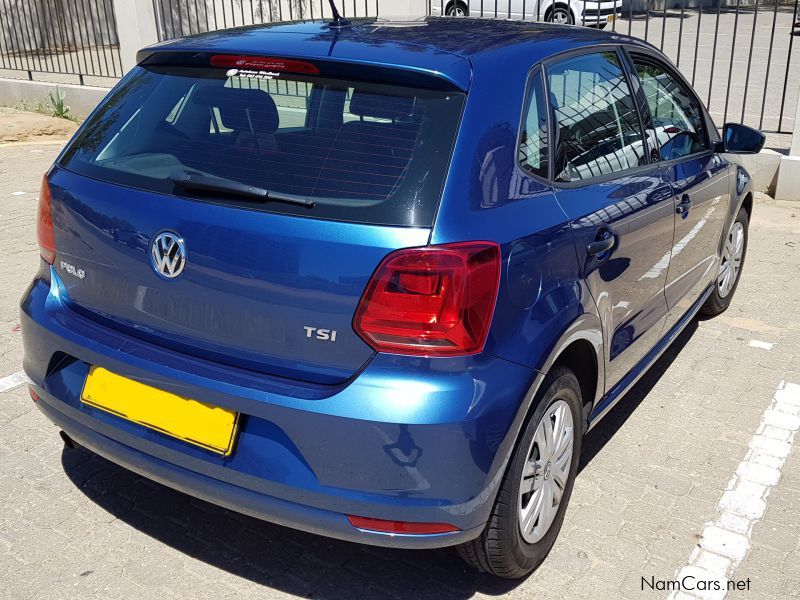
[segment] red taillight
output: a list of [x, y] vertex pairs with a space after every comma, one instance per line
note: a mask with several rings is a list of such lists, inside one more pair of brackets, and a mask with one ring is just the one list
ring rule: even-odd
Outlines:
[[29, 394], [31, 398], [34, 402], [38, 402], [41, 398], [39, 396], [31, 385], [28, 385], [28, 388]]
[[354, 527], [367, 530], [380, 532], [402, 534], [434, 534], [449, 533], [461, 530], [453, 525], [442, 523], [407, 522], [377, 519], [348, 515], [348, 519]]
[[38, 204], [37, 233], [38, 243], [41, 257], [47, 262], [52, 264], [55, 257], [55, 247], [51, 197], [49, 185], [46, 176], [42, 180]]
[[211, 65], [217, 67], [262, 70], [315, 75], [320, 73], [319, 69], [314, 65], [305, 61], [268, 57], [232, 55], [215, 55], [210, 58]]
[[497, 295], [500, 272], [500, 250], [497, 244], [490, 242], [466, 242], [400, 250], [387, 255], [373, 275], [359, 304], [354, 320], [354, 330], [377, 351], [426, 356], [447, 356], [472, 354], [482, 351], [488, 332]]

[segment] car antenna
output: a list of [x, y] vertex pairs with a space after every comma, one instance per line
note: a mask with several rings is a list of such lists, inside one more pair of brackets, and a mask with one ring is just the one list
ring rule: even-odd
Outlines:
[[333, 0], [329, 0], [330, 5], [333, 17], [333, 21], [328, 24], [329, 27], [336, 28], [341, 28], [345, 27], [350, 26], [351, 22], [349, 20], [342, 18]]

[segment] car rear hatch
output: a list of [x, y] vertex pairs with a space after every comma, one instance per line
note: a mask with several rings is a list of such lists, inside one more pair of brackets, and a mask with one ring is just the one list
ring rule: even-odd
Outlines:
[[465, 95], [431, 76], [432, 87], [417, 72], [412, 88], [399, 70], [396, 85], [390, 69], [380, 69], [380, 82], [363, 80], [346, 62], [281, 59], [193, 52], [185, 61], [172, 56], [136, 67], [87, 121], [49, 175], [56, 249], [54, 266], [65, 287], [65, 300], [72, 309], [131, 335], [207, 359], [275, 375], [324, 384], [342, 382], [355, 374], [374, 352], [352, 329], [353, 314], [371, 275], [384, 256], [395, 249], [426, 244], [442, 190]]

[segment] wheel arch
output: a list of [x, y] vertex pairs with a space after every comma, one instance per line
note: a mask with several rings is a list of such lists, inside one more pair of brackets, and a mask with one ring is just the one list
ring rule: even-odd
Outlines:
[[584, 430], [589, 415], [593, 407], [603, 394], [605, 381], [605, 364], [603, 358], [603, 338], [601, 321], [596, 314], [584, 313], [569, 325], [554, 345], [545, 362], [538, 370], [546, 375], [555, 365], [563, 365], [569, 367], [575, 374], [581, 386], [584, 408]]
[[752, 219], [753, 199], [753, 194], [752, 190], [748, 190], [745, 194], [740, 206], [740, 208], [744, 208], [748, 215], [748, 219]]
[[602, 326], [598, 315], [591, 313], [583, 313], [566, 327], [551, 348], [544, 362], [536, 369], [537, 373], [532, 384], [522, 401], [510, 433], [515, 441], [518, 438], [528, 417], [535, 408], [535, 402], [542, 383], [550, 370], [557, 365], [567, 366], [574, 372], [580, 383], [582, 392], [587, 396], [583, 398], [584, 408], [584, 431], [588, 416], [596, 403], [603, 395], [605, 383], [605, 370]]
[[[740, 165], [732, 163], [730, 190], [730, 196], [731, 200], [729, 204], [728, 211], [720, 236], [717, 249], [718, 256], [721, 257], [728, 231], [741, 209], [744, 208], [748, 216], [748, 220], [752, 220], [752, 213], [754, 205], [754, 189], [752, 180], [746, 170]], [[741, 169], [745, 171], [749, 179], [741, 193], [737, 193], [736, 183], [737, 179], [737, 169]]]
[[570, 369], [576, 376], [580, 385], [583, 404], [583, 430], [588, 429], [588, 417], [597, 399], [597, 392], [601, 388], [599, 378], [600, 371], [599, 358], [594, 347], [590, 341], [584, 338], [580, 338], [570, 342], [553, 363], [553, 367], [562, 365]]

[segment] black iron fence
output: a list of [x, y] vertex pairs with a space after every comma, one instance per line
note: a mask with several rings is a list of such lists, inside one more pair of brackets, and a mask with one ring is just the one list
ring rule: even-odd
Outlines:
[[603, 28], [643, 39], [657, 46], [672, 59], [705, 101], [709, 110], [718, 122], [737, 121], [774, 133], [791, 133], [795, 125], [794, 116], [800, 90], [800, 57], [794, 40], [800, 33], [798, 0], [600, 0], [429, 0], [429, 14], [558, 22]]
[[[583, 0], [428, 0], [427, 13], [431, 15], [460, 16], [562, 22], [601, 28], [641, 38], [657, 46], [673, 60], [705, 101], [714, 118], [721, 123], [736, 120], [769, 132], [790, 133], [794, 126], [794, 110], [800, 94], [800, 57], [794, 39], [800, 32], [800, 27], [792, 29], [800, 17], [797, 0]], [[213, 30], [267, 22], [331, 17], [328, 0], [152, 0], [160, 40]], [[378, 16], [392, 12], [392, 0], [338, 0], [337, 5], [345, 16]]]
[[[158, 32], [159, 40], [164, 40], [209, 31], [247, 25], [271, 22], [326, 18], [332, 18], [329, 0], [152, 0]], [[337, 0], [337, 7], [343, 17], [372, 17], [379, 16], [379, 5], [389, 6], [392, 0]]]
[[77, 76], [79, 83], [84, 83], [84, 76], [105, 77], [113, 78], [120, 77], [122, 73], [113, 0], [0, 0], [0, 69], [25, 72], [31, 81], [43, 73]]
[[[428, 0], [426, 14], [564, 22], [603, 28], [647, 40], [663, 50], [676, 63], [697, 90], [718, 122], [736, 120], [769, 132], [790, 133], [795, 126], [794, 115], [800, 93], [800, 51], [795, 39], [800, 33], [798, 0], [555, 0]], [[44, 74], [75, 75], [81, 84], [86, 76], [116, 78], [122, 75], [114, 0], [0, 0], [0, 70], [22, 72], [31, 80]], [[158, 38], [162, 40], [214, 30], [259, 23], [332, 17], [328, 0], [151, 0]], [[337, 0], [337, 6], [345, 17], [377, 17], [398, 10], [393, 0]]]

